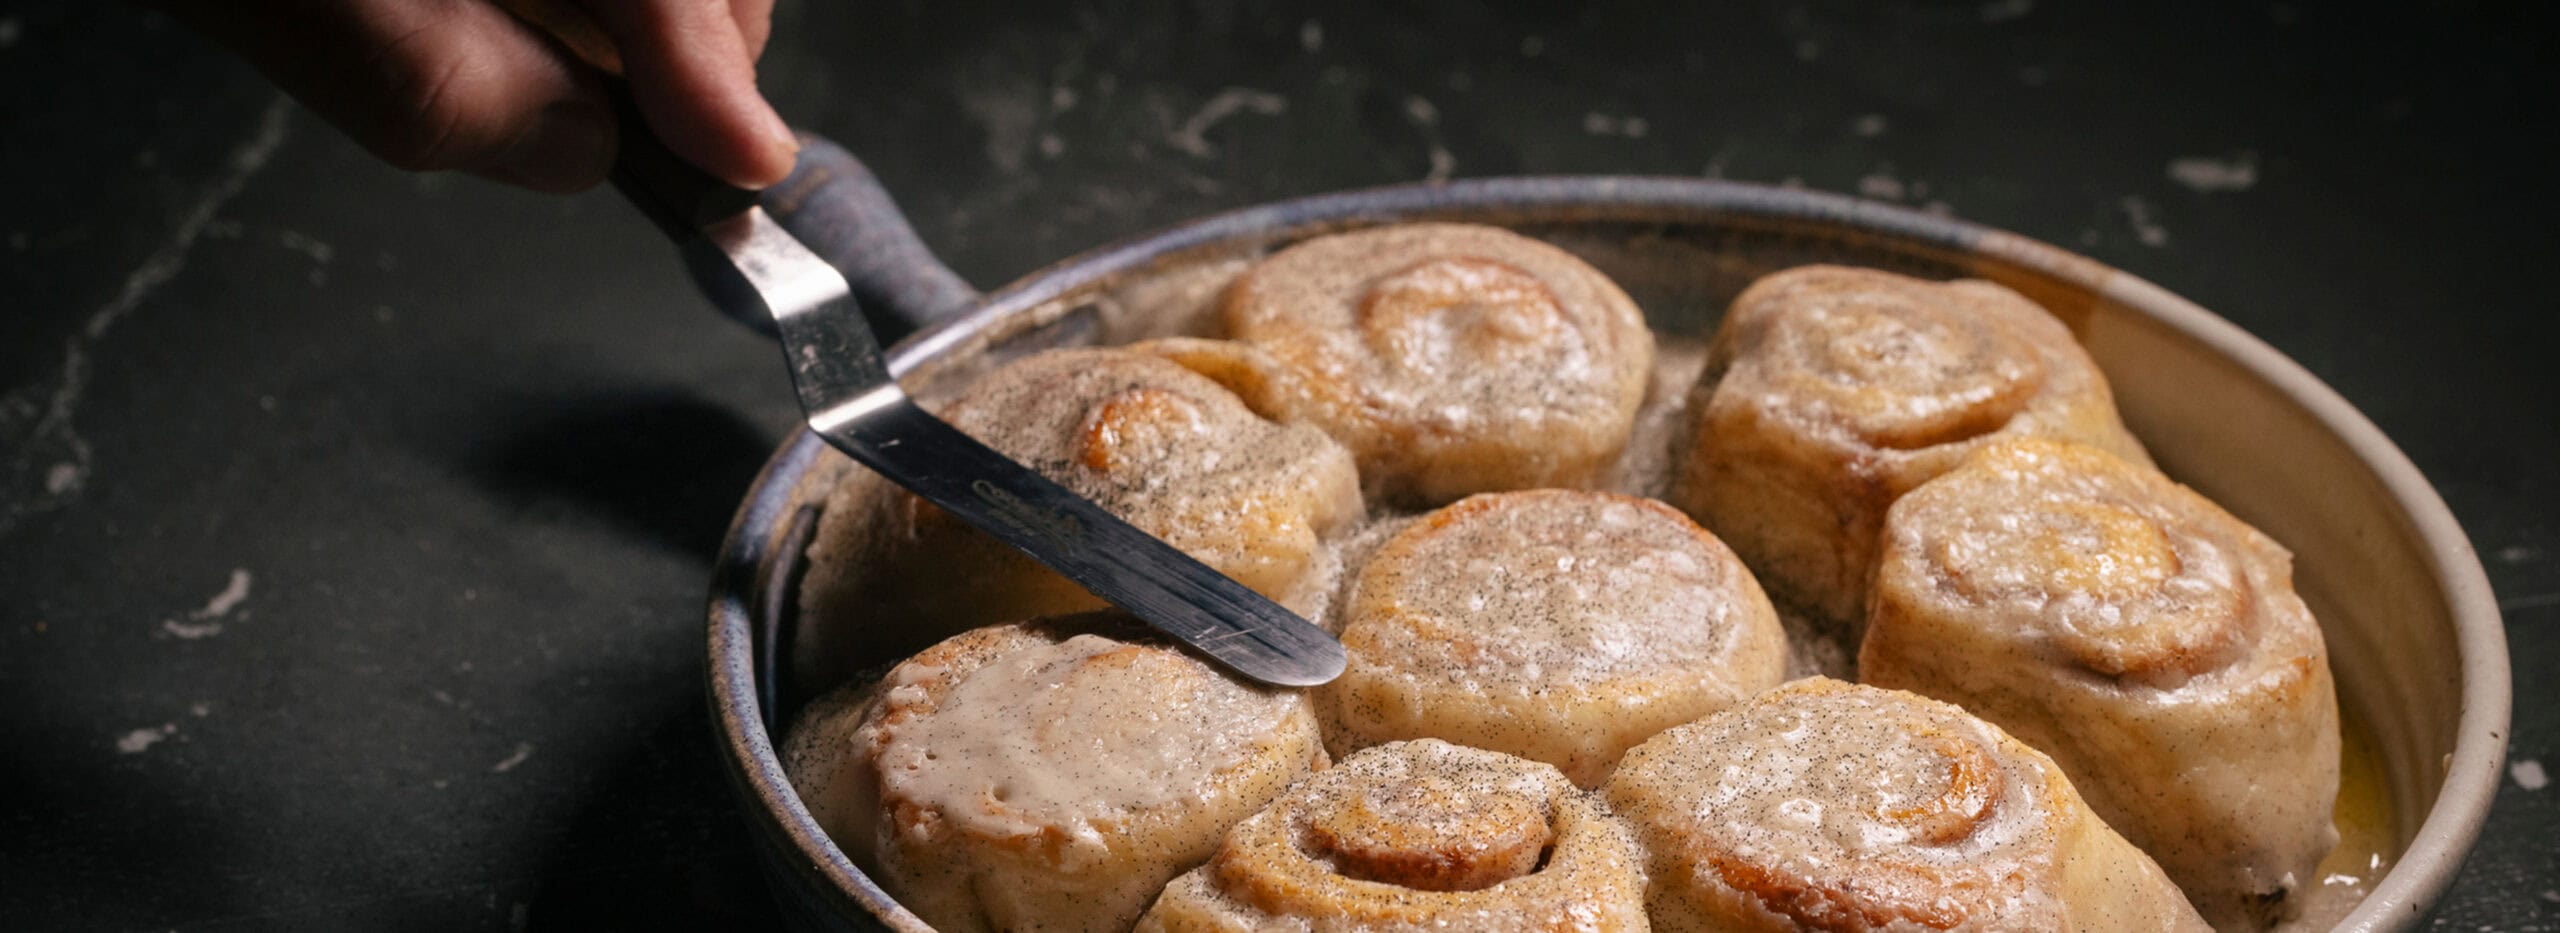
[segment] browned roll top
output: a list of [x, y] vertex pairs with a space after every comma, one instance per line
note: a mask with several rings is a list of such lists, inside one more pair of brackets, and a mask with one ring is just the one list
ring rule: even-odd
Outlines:
[[1342, 614], [1348, 668], [1316, 694], [1336, 754], [1390, 740], [1430, 737], [1501, 751], [1554, 765], [1583, 787], [1599, 784], [1624, 751], [1659, 731], [1731, 705], [1784, 679], [1786, 643], [1775, 612], [1739, 560], [1717, 539], [1678, 511], [1652, 500], [1599, 492], [1537, 490], [1475, 495], [1422, 517], [1380, 546], [1361, 569]]
[[2100, 815], [2155, 857], [2221, 928], [2259, 928], [2299, 909], [2320, 860], [2338, 838], [2330, 818], [2339, 783], [2339, 718], [2321, 632], [2291, 584], [2289, 555], [2272, 540], [2155, 471], [2094, 448], [2041, 440], [2009, 440], [1987, 447], [1895, 503], [1887, 520], [1861, 665], [1862, 679], [1959, 703], [2053, 754]]
[[1226, 831], [1326, 761], [1304, 696], [1246, 686], [1181, 650], [1137, 638], [1128, 620], [1098, 616], [978, 629], [935, 645], [896, 667], [867, 691], [820, 703], [796, 725], [783, 750], [787, 769], [814, 816], [843, 849], [916, 915], [944, 931], [1125, 930], [1172, 877], [1207, 860]]
[[[1306, 615], [1320, 614], [1334, 575], [1327, 539], [1361, 518], [1363, 508], [1355, 466], [1347, 450], [1313, 427], [1266, 421], [1218, 383], [1161, 356], [1133, 348], [1051, 350], [1010, 363], [934, 408], [956, 427], [1218, 570]], [[974, 626], [1102, 608], [1103, 603], [1082, 588], [904, 490], [888, 489], [857, 467], [831, 498], [812, 549], [811, 616], [818, 622], [813, 643], [823, 643], [846, 618], [879, 614], [898, 616], [903, 630], [945, 635]]]
[[1743, 705], [1661, 734], [1631, 752], [1607, 786], [1608, 801], [1630, 822], [1650, 857], [1649, 911], [1659, 930], [2200, 930], [2201, 922], [2155, 864], [2096, 819], [2050, 759], [1957, 708], [1908, 694], [1813, 678], [1763, 693]]
[[1765, 276], [1737, 297], [1715, 338], [1694, 399], [1696, 438], [1672, 486], [1671, 499], [1726, 539], [1758, 573], [1772, 594], [1853, 628], [1859, 620], [1882, 515], [1893, 500], [1992, 439], [2016, 435], [2081, 439], [2140, 461], [2146, 455], [2120, 424], [2103, 377], [2061, 323], [2026, 298], [1988, 281], [1929, 282], [1875, 270], [1809, 265]]
[[1255, 265], [1232, 285], [1223, 304], [1225, 326], [1237, 345], [1218, 349], [1226, 360], [1204, 363], [1267, 413], [1320, 426], [1354, 450], [1372, 492], [1390, 500], [1433, 505], [1473, 492], [1593, 483], [1626, 444], [1652, 365], [1653, 340], [1633, 302], [1601, 273], [1562, 249], [1497, 228], [1457, 224], [1413, 224], [1318, 237], [1292, 246]]
[[1142, 931], [1269, 929], [1412, 931], [1432, 930], [1645, 931], [1640, 858], [1624, 826], [1587, 793], [1576, 789], [1551, 766], [1429, 739], [1372, 747], [1305, 781], [1230, 833], [1211, 863], [1176, 880], [1137, 926]]

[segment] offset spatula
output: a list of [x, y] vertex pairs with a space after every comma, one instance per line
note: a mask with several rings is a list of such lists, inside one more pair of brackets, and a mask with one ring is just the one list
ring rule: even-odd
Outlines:
[[851, 458], [1014, 547], [1249, 679], [1280, 686], [1311, 686], [1331, 680], [1345, 668], [1345, 650], [1333, 637], [1297, 615], [961, 432], [919, 406], [895, 381], [843, 275], [758, 207], [753, 193], [729, 187], [674, 157], [651, 133], [635, 109], [626, 106], [614, 183], [676, 240], [697, 280], [722, 310], [740, 319], [774, 321], [810, 429]]

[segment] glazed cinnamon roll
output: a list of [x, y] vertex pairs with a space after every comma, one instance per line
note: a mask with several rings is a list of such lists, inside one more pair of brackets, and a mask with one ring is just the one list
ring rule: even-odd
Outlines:
[[1232, 285], [1222, 307], [1227, 332], [1275, 368], [1255, 406], [1283, 419], [1316, 423], [1352, 449], [1375, 493], [1391, 501], [1436, 505], [1478, 491], [1592, 484], [1626, 443], [1649, 377], [1654, 341], [1633, 301], [1603, 274], [1560, 248], [1496, 228], [1454, 224], [1410, 224], [1332, 235], [1301, 242], [1255, 265]]
[[[1154, 354], [1121, 349], [1066, 349], [1022, 359], [980, 380], [936, 412], [961, 429], [1248, 586], [1311, 615], [1332, 577], [1323, 541], [1364, 514], [1354, 463], [1343, 447], [1313, 427], [1275, 424], [1256, 415], [1221, 385]], [[1104, 604], [1079, 586], [916, 497], [899, 490], [884, 514], [831, 504], [817, 541], [818, 556], [839, 563], [876, 561], [864, 593], [831, 599], [914, 620], [935, 620], [940, 633], [994, 622], [1096, 609]], [[886, 540], [850, 541], [859, 532]]]
[[981, 628], [944, 642], [901, 664], [865, 694], [819, 703], [793, 729], [783, 752], [788, 774], [822, 828], [901, 903], [939, 931], [1125, 930], [1172, 877], [1207, 860], [1227, 831], [1327, 760], [1303, 695], [1246, 686], [1176, 648], [1103, 634], [1117, 630], [1080, 620]]
[[1853, 629], [1861, 613], [1883, 511], [1898, 497], [1994, 438], [2045, 435], [2095, 444], [2146, 463], [2141, 446], [2122, 427], [2103, 377], [2066, 328], [2038, 305], [2006, 288], [1984, 281], [1929, 282], [1880, 271], [1811, 265], [1763, 277], [1735, 299], [1714, 340], [1692, 403], [1696, 439], [1673, 485], [1672, 500], [1732, 544], [1775, 596]]
[[1786, 637], [1768, 600], [1740, 562], [1721, 542], [1677, 511], [1656, 501], [1599, 492], [1540, 490], [1475, 495], [1415, 521], [1382, 545], [1361, 569], [1342, 612], [1347, 671], [1317, 692], [1330, 747], [1336, 754], [1387, 741], [1431, 736], [1553, 764], [1580, 786], [1596, 786], [1626, 750], [1661, 730], [1729, 706], [1785, 678]]
[[1136, 926], [1146, 933], [1258, 930], [1377, 931], [1645, 931], [1643, 860], [1628, 832], [1591, 794], [1577, 789], [1552, 767], [1492, 752], [1421, 739], [1370, 748], [1303, 782], [1228, 834], [1211, 862], [1176, 879]]
[[1862, 679], [1958, 703], [2052, 754], [2103, 817], [2156, 858], [2220, 928], [2261, 927], [2297, 909], [2320, 859], [2337, 840], [2331, 812], [2339, 788], [2339, 717], [2322, 634], [2291, 583], [2290, 555], [2274, 541], [2167, 477], [2087, 446], [2016, 440], [1987, 448], [1906, 496], [1889, 512], [1869, 627], [1861, 652]]
[[1609, 804], [1630, 823], [1649, 856], [1648, 910], [1656, 929], [1665, 931], [1908, 930], [2130, 931], [2203, 930], [2206, 926], [2157, 866], [2092, 813], [2051, 759], [1954, 706], [1905, 693], [1811, 677], [1762, 694], [1738, 707], [1665, 732], [1631, 751], [1605, 788]]

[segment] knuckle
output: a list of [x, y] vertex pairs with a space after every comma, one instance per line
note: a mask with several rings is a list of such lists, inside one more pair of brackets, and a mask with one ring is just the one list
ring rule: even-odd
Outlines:
[[477, 155], [475, 147], [482, 143], [473, 127], [484, 116], [475, 112], [467, 85], [476, 78], [469, 51], [452, 45], [439, 24], [431, 23], [408, 30], [382, 47], [375, 61], [385, 80], [386, 97], [380, 104], [372, 147], [381, 158], [405, 170], [420, 171], [461, 167]]

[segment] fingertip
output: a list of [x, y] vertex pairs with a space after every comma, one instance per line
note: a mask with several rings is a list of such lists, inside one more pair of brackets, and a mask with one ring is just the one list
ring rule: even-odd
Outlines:
[[670, 149], [714, 177], [737, 187], [762, 188], [786, 178], [794, 165], [798, 144], [790, 129], [758, 90], [750, 41], [727, 4], [687, 0], [588, 0], [588, 8], [621, 48], [630, 87], [649, 126]]
[[671, 151], [723, 182], [739, 188], [760, 189], [779, 182], [794, 169], [799, 144], [795, 134], [771, 107], [750, 91], [728, 106], [708, 106], [701, 100], [674, 102], [644, 98], [641, 105], [651, 125]]
[[733, 184], [743, 187], [760, 189], [778, 183], [788, 176], [795, 166], [800, 144], [795, 132], [768, 104], [760, 108], [756, 130], [759, 139], [744, 152], [739, 177], [730, 179]]

